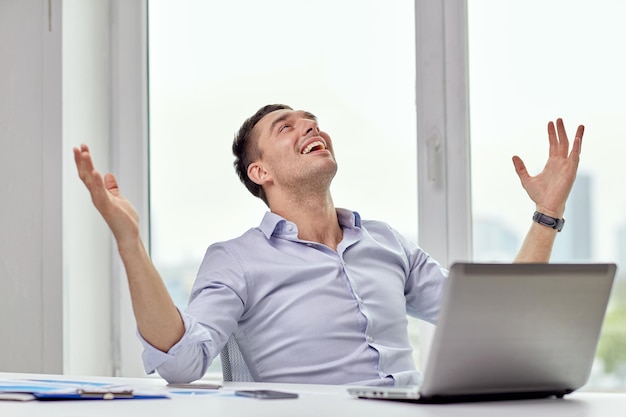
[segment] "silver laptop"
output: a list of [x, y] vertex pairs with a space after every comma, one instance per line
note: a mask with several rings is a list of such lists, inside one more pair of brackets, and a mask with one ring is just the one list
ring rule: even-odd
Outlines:
[[440, 314], [422, 384], [418, 387], [355, 387], [347, 390], [356, 397], [433, 403], [532, 398], [561, 397], [583, 386], [588, 380], [616, 270], [616, 264], [482, 264], [456, 263], [451, 267]]

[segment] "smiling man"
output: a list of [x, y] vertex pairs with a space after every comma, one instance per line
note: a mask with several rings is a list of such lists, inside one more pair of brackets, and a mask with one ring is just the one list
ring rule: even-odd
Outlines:
[[[200, 378], [232, 334], [237, 342], [256, 381], [273, 382], [378, 385], [403, 385], [419, 383], [420, 374], [413, 363], [407, 332], [407, 314], [435, 324], [447, 270], [420, 248], [383, 222], [361, 219], [357, 212], [335, 207], [329, 188], [338, 168], [330, 136], [320, 129], [315, 115], [283, 105], [267, 105], [244, 122], [233, 141], [236, 172], [248, 190], [270, 207], [258, 227], [252, 228], [238, 238], [210, 245], [199, 270], [186, 311], [177, 310], [141, 242], [136, 211], [120, 194], [114, 175], [108, 174], [103, 178], [94, 168], [86, 145], [73, 149], [79, 174], [91, 194], [93, 201], [114, 234], [127, 273], [133, 306], [144, 351], [145, 371], [158, 373], [170, 382], [189, 382]], [[571, 151], [562, 120], [548, 124], [549, 158], [542, 172], [531, 178], [519, 157], [512, 160], [525, 190], [536, 205], [537, 211], [516, 262], [547, 262], [577, 171], [584, 127], [579, 126]]]

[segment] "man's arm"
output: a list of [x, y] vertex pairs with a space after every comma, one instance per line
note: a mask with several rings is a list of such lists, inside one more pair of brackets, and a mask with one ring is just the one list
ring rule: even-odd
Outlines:
[[94, 168], [88, 147], [82, 144], [80, 148], [74, 148], [74, 156], [79, 176], [91, 194], [92, 202], [107, 223], [115, 238], [127, 275], [133, 309], [139, 331], [144, 339], [157, 349], [167, 352], [183, 335], [185, 331], [183, 321], [168, 292], [166, 287], [143, 245], [140, 235], [138, 215], [130, 202], [120, 195], [117, 182], [113, 174], [106, 174], [104, 178]]
[[[576, 177], [581, 150], [584, 126], [578, 126], [571, 150], [569, 148], [569, 142], [562, 119], [558, 118], [556, 124], [549, 122], [548, 127], [549, 149], [549, 158], [542, 172], [533, 177], [529, 175], [523, 162], [518, 156], [513, 156], [513, 163], [523, 187], [536, 205], [536, 211], [557, 219], [562, 219], [566, 202]], [[514, 262], [549, 262], [557, 230], [540, 224], [533, 221], [519, 252]]]

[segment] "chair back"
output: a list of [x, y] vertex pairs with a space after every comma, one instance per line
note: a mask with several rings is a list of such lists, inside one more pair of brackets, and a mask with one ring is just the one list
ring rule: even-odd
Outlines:
[[226, 344], [220, 353], [223, 378], [223, 381], [249, 382], [253, 382], [255, 381], [250, 372], [237, 343], [233, 335], [231, 335]]

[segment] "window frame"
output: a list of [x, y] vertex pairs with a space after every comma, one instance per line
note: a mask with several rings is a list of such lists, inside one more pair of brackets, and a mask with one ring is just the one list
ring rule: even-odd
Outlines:
[[[472, 229], [470, 159], [468, 50], [467, 4], [466, 0], [446, 0], [439, 2], [427, 2], [415, 0], [416, 51], [416, 87], [418, 182], [418, 237], [420, 246], [447, 268], [451, 262], [471, 259]], [[434, 326], [423, 323], [420, 328], [420, 364], [422, 369], [427, 360], [434, 331]]]
[[[140, 229], [145, 247], [149, 251], [150, 234], [149, 201], [149, 160], [148, 55], [148, 0], [131, 1], [110, 0], [110, 8], [111, 100], [111, 134], [109, 146], [110, 169], [115, 173], [126, 197], [134, 206], [140, 218]], [[112, 359], [113, 375], [130, 377], [145, 376], [145, 371], [140, 361], [142, 348], [136, 337], [136, 326], [125, 272], [112, 234], [110, 239], [112, 257], [110, 266], [112, 279], [110, 324], [112, 333]]]
[[[465, 0], [445, 0], [434, 2], [415, 0], [416, 44], [417, 157], [418, 195], [418, 243], [445, 267], [453, 260], [470, 259], [471, 245], [470, 159], [469, 146], [467, 30], [467, 5]], [[111, 169], [115, 171], [124, 189], [124, 194], [135, 206], [141, 219], [141, 230], [145, 243], [149, 243], [149, 177], [148, 40], [147, 36], [148, 0], [129, 2], [122, 0], [111, 0], [111, 134], [110, 153]], [[145, 376], [138, 359], [141, 347], [136, 338], [136, 325], [133, 316], [124, 271], [116, 251], [112, 250], [111, 266], [113, 287], [111, 297], [112, 313], [111, 317], [114, 376]], [[432, 328], [425, 325], [420, 346], [421, 362], [425, 362], [432, 337]], [[112, 248], [116, 244], [111, 236]]]

